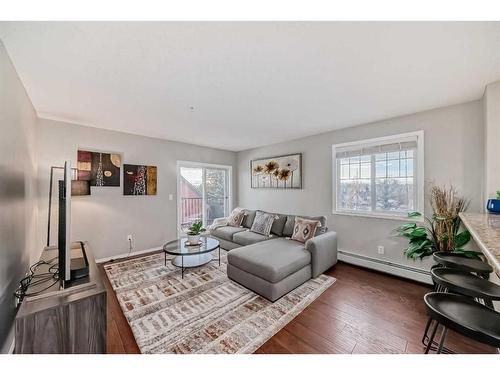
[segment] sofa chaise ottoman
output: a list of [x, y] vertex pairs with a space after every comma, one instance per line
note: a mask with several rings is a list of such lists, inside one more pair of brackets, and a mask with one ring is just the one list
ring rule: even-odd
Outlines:
[[[337, 263], [337, 236], [335, 232], [326, 230], [326, 217], [311, 218], [321, 221], [323, 232], [308, 240], [305, 244], [288, 238], [291, 234], [296, 216], [276, 214], [279, 218], [278, 224], [282, 227], [276, 226], [271, 236], [264, 236], [250, 231], [244, 227], [240, 228], [227, 226], [211, 229], [211, 235], [221, 241], [222, 247], [229, 251], [227, 257], [227, 276], [233, 280], [273, 302], [310, 279], [316, 277]], [[245, 223], [251, 227], [251, 223]]]

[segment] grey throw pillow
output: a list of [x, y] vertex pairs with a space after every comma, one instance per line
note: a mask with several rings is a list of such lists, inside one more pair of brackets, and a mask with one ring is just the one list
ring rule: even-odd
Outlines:
[[271, 234], [274, 234], [278, 236], [283, 236], [283, 231], [285, 224], [287, 220], [287, 215], [275, 214], [276, 215], [271, 228]]
[[267, 213], [263, 211], [257, 210], [252, 226], [250, 230], [253, 232], [268, 236], [270, 235], [271, 228], [275, 218], [275, 214]]
[[253, 210], [245, 209], [246, 214], [244, 220], [243, 218], [242, 226], [246, 228], [251, 228], [252, 225], [255, 217], [256, 211], [257, 210]]

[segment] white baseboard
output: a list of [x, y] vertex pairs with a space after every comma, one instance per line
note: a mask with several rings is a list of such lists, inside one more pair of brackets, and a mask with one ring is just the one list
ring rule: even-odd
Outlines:
[[96, 263], [104, 263], [112, 260], [123, 259], [132, 256], [139, 255], [152, 252], [161, 250], [163, 248], [159, 247], [156, 247], [158, 248], [153, 248], [141, 250], [119, 254], [113, 256], [102, 258], [96, 259]]
[[429, 270], [427, 271], [404, 265], [372, 258], [343, 250], [338, 250], [338, 259], [344, 262], [364, 267], [386, 273], [405, 278], [432, 285], [432, 281]]

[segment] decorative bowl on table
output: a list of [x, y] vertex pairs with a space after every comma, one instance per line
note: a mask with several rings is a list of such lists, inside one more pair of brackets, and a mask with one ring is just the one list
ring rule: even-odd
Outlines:
[[191, 246], [196, 246], [201, 244], [200, 237], [200, 235], [189, 235], [188, 233], [187, 238], [186, 245]]

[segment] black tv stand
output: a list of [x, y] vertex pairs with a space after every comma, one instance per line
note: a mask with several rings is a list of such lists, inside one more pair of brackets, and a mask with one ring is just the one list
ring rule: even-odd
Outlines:
[[85, 249], [85, 243], [81, 242], [76, 242], [72, 245], [71, 252], [70, 268], [71, 274], [71, 280], [80, 279], [89, 275], [89, 264]]

